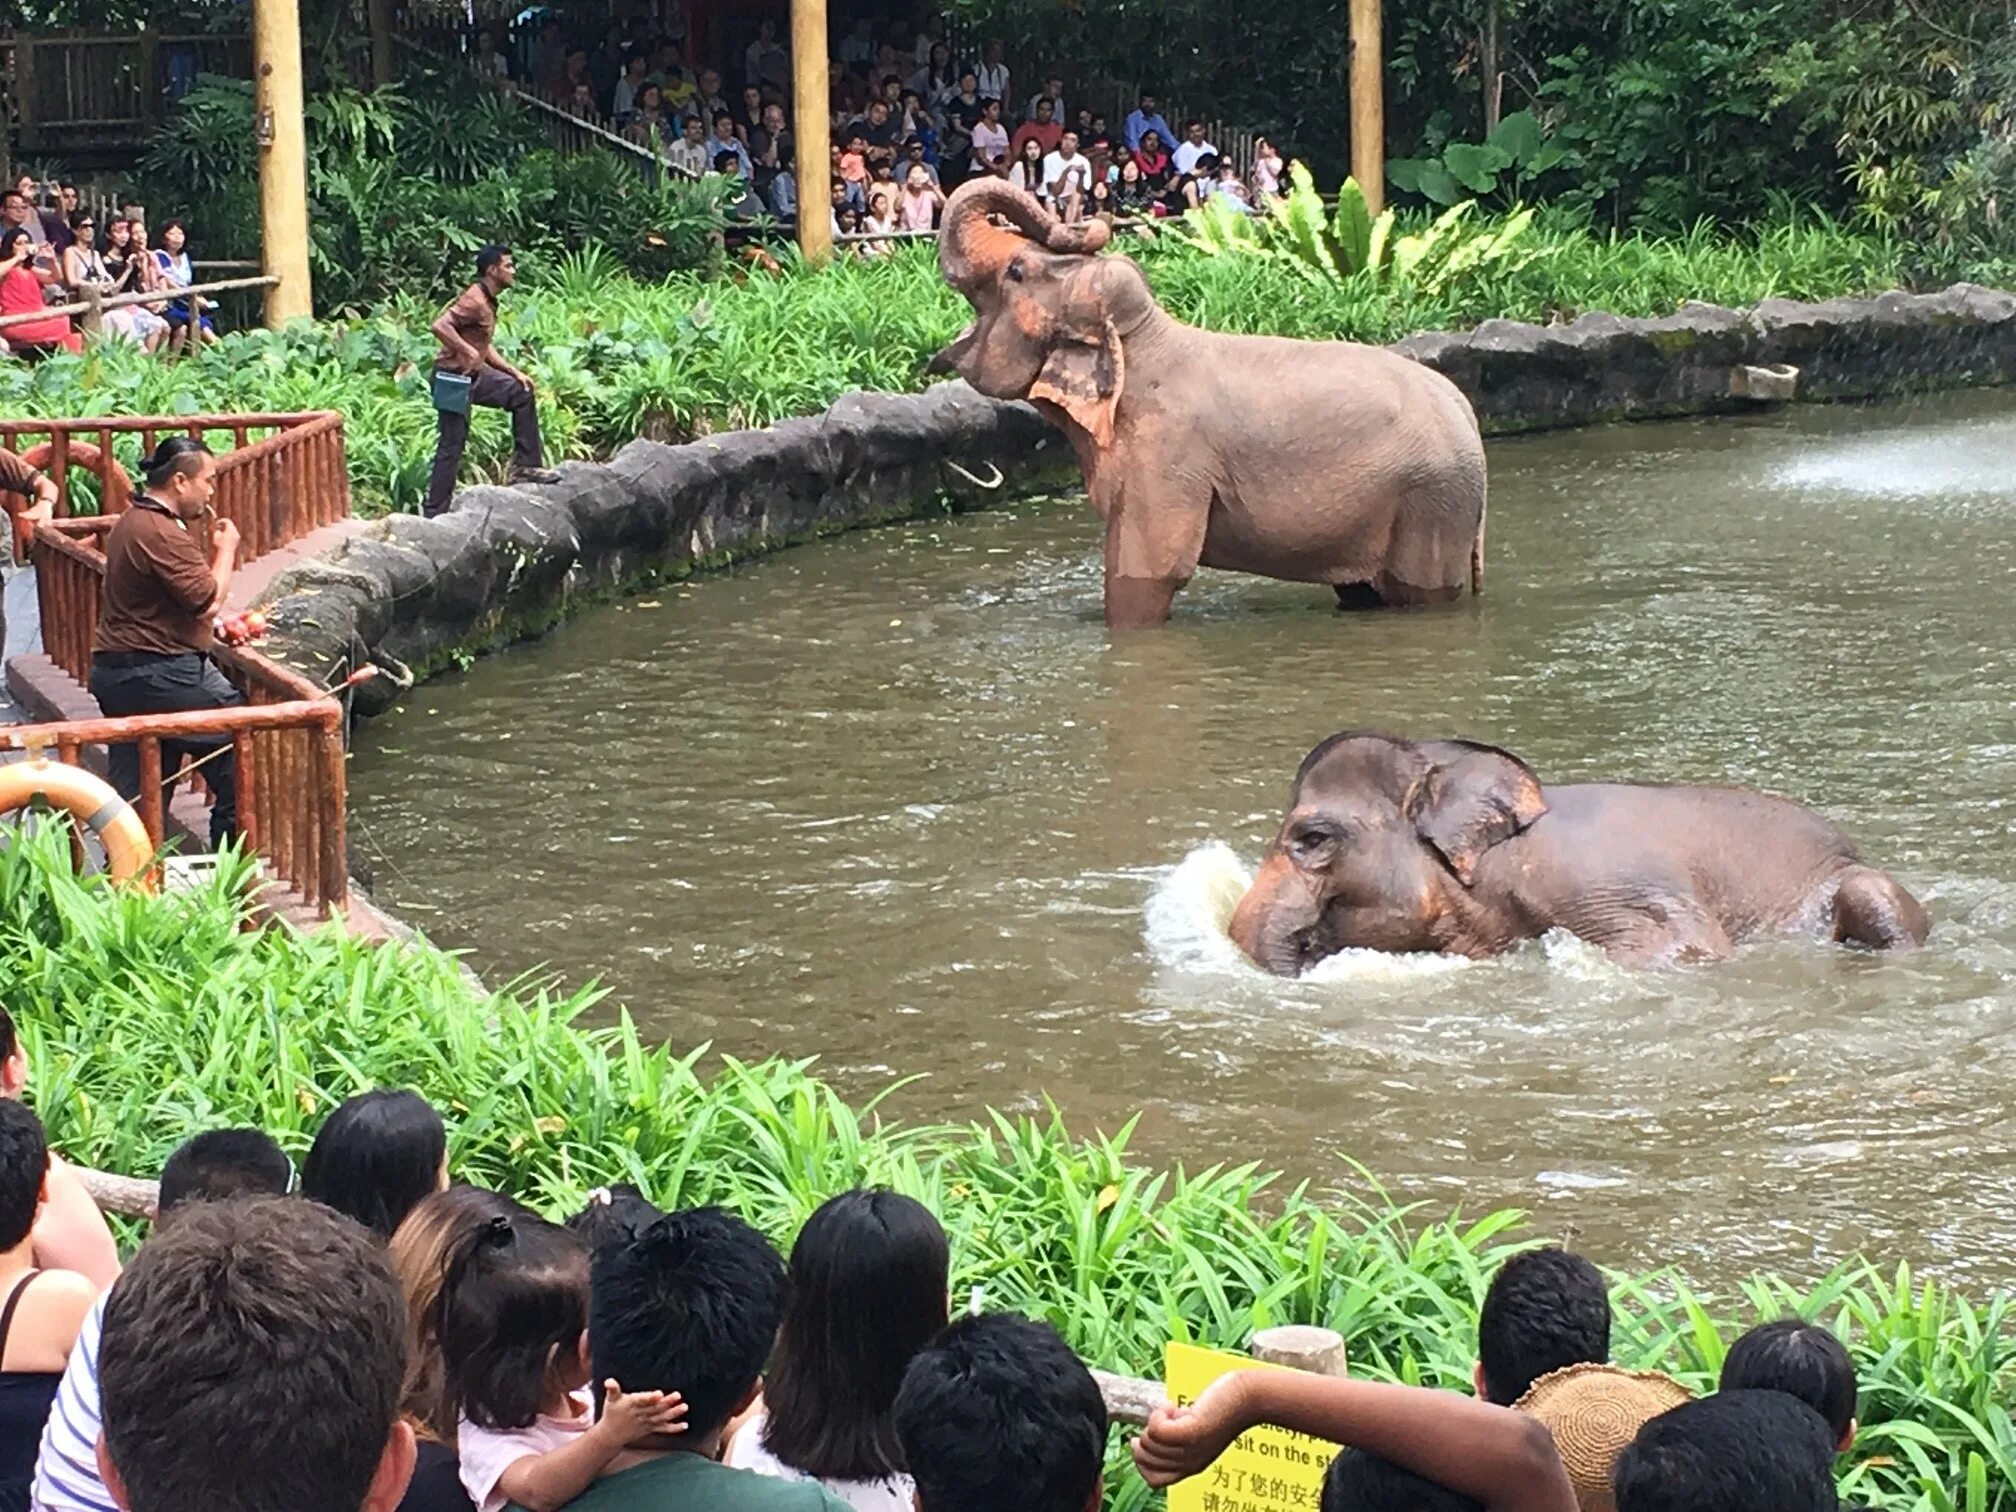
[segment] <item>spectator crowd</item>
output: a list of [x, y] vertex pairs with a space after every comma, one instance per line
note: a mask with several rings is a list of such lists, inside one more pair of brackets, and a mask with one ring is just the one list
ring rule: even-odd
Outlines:
[[[71, 1512], [1099, 1512], [1107, 1457], [1109, 1414], [1096, 1379], [1050, 1326], [1011, 1314], [950, 1313], [948, 1235], [927, 1207], [888, 1190], [847, 1191], [815, 1211], [784, 1258], [751, 1226], [717, 1207], [663, 1213], [630, 1186], [595, 1191], [580, 1211], [557, 1224], [506, 1194], [454, 1183], [441, 1116], [411, 1091], [368, 1091], [338, 1106], [317, 1133], [299, 1169], [264, 1131], [224, 1128], [192, 1137], [163, 1166], [152, 1235], [122, 1272], [106, 1224], [21, 1097], [25, 1073], [12, 1022], [0, 1011], [0, 1500], [0, 1508]], [[1834, 1461], [1856, 1438], [1856, 1370], [1834, 1333], [1793, 1319], [1763, 1324], [1733, 1343], [1715, 1393], [1698, 1399], [1671, 1378], [1609, 1366], [1611, 1300], [1596, 1267], [1563, 1249], [1534, 1249], [1505, 1262], [1482, 1301], [1473, 1394], [1277, 1371], [1232, 1373], [1188, 1404], [1158, 1409], [1131, 1447], [1135, 1471], [1153, 1487], [1208, 1474], [1238, 1434], [1266, 1422], [1342, 1445], [1326, 1471], [1320, 1512], [1834, 1512]]]
[[0, 195], [0, 317], [32, 317], [0, 325], [0, 350], [31, 356], [57, 351], [80, 352], [83, 340], [77, 317], [58, 308], [84, 300], [88, 292], [106, 300], [129, 295], [160, 295], [115, 305], [103, 313], [103, 329], [150, 352], [176, 353], [217, 340], [215, 306], [201, 295], [186, 292], [197, 282], [190, 260], [190, 226], [180, 219], [167, 220], [151, 234], [142, 206], [131, 204], [100, 222], [99, 213], [81, 205], [78, 185], [65, 181], [41, 181], [25, 173]]
[[1069, 221], [1099, 214], [1116, 220], [1176, 216], [1215, 197], [1243, 212], [1257, 212], [1284, 181], [1285, 160], [1264, 138], [1255, 142], [1250, 166], [1220, 151], [1200, 119], [1173, 128], [1154, 95], [1144, 93], [1122, 121], [1069, 99], [1060, 74], [1025, 89], [1011, 76], [1000, 42], [987, 42], [976, 58], [956, 59], [935, 18], [911, 35], [880, 35], [873, 20], [855, 21], [830, 60], [830, 170], [824, 186], [799, 185], [790, 116], [793, 101], [790, 51], [769, 19], [737, 58], [689, 59], [679, 40], [617, 22], [596, 38], [572, 36], [560, 18], [545, 11], [534, 32], [512, 36], [489, 27], [476, 32], [468, 49], [475, 67], [587, 120], [603, 121], [683, 176], [719, 173], [739, 182], [730, 213], [740, 219], [795, 219], [804, 193], [828, 195], [834, 233], [861, 237], [869, 256], [887, 250], [886, 236], [933, 231], [949, 191], [973, 177], [1010, 179]]

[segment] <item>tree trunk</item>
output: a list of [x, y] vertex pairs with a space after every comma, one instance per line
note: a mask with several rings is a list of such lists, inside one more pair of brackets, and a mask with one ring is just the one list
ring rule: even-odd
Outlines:
[[1485, 15], [1480, 49], [1483, 92], [1483, 125], [1486, 139], [1496, 130], [1501, 118], [1501, 73], [1499, 63], [1499, 0], [1485, 0]]

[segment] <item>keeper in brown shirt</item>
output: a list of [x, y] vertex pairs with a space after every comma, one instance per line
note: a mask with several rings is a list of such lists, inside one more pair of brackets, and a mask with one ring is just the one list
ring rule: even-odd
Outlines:
[[432, 330], [440, 343], [433, 386], [439, 433], [424, 512], [430, 517], [446, 511], [455, 487], [468, 434], [470, 406], [500, 407], [511, 414], [514, 446], [509, 481], [514, 484], [547, 484], [559, 481], [558, 474], [543, 467], [543, 449], [532, 379], [498, 354], [494, 346], [499, 295], [515, 283], [515, 261], [509, 247], [492, 244], [479, 250], [476, 261], [477, 278], [433, 323]]
[[16, 538], [15, 519], [30, 529], [34, 523], [51, 519], [59, 494], [55, 481], [10, 451], [0, 449], [0, 494], [19, 494], [26, 502], [26, 508], [0, 510], [0, 664], [4, 664], [6, 631], [5, 595], [8, 582], [20, 566], [27, 565]]
[[[217, 462], [204, 443], [184, 436], [166, 439], [142, 465], [147, 488], [122, 514], [105, 539], [106, 566], [90, 689], [105, 717], [116, 718], [232, 707], [244, 700], [210, 660], [216, 616], [223, 610], [235, 568], [239, 535], [231, 520], [216, 520], [207, 556], [192, 529], [209, 513]], [[201, 773], [213, 796], [210, 837], [213, 849], [236, 831], [235, 769], [228, 756], [204, 763]], [[174, 775], [186, 758], [197, 762], [230, 746], [228, 734], [163, 740], [164, 807], [172, 795]], [[109, 775], [114, 787], [131, 802], [141, 795], [138, 745], [114, 743], [109, 746]]]

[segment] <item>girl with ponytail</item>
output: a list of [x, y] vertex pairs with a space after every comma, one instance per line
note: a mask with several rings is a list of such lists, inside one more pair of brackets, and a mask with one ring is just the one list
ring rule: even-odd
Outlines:
[[602, 1383], [600, 1417], [594, 1413], [587, 1342], [588, 1262], [582, 1242], [565, 1229], [523, 1211], [495, 1216], [457, 1237], [444, 1254], [442, 1280], [428, 1329], [441, 1346], [443, 1366], [443, 1412], [456, 1417], [461, 1478], [479, 1512], [499, 1512], [512, 1503], [531, 1512], [553, 1512], [585, 1491], [618, 1455], [635, 1444], [683, 1432], [687, 1406], [678, 1395], [653, 1391], [626, 1395], [614, 1379]]

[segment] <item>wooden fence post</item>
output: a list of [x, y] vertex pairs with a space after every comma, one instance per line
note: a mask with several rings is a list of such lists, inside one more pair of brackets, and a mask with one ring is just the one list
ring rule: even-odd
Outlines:
[[1381, 0], [1350, 0], [1349, 19], [1350, 55], [1349, 93], [1352, 172], [1365, 196], [1370, 213], [1375, 216], [1382, 211], [1384, 198], [1385, 154], [1383, 123], [1383, 46], [1381, 34]]
[[313, 314], [309, 248], [301, 42], [298, 0], [253, 0], [253, 38], [255, 129], [261, 147], [259, 166], [263, 270], [279, 279], [266, 293], [266, 322], [270, 329]]
[[97, 285], [87, 281], [80, 288], [80, 299], [86, 307], [80, 322], [83, 335], [94, 336], [101, 332], [103, 319], [102, 311], [103, 293]]
[[829, 184], [831, 175], [827, 0], [791, 0], [791, 52], [794, 92], [794, 174], [797, 191], [797, 233], [801, 253], [808, 264], [823, 265], [832, 257], [832, 208]]
[[1342, 1335], [1326, 1328], [1297, 1325], [1285, 1325], [1255, 1332], [1249, 1343], [1249, 1351], [1255, 1359], [1324, 1376], [1341, 1377], [1347, 1374], [1346, 1346]]

